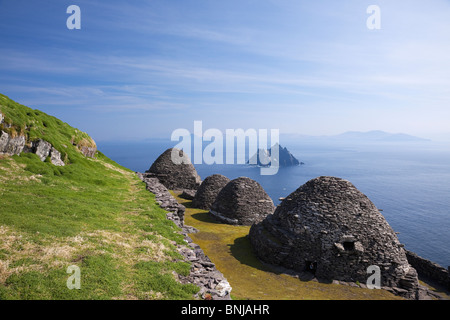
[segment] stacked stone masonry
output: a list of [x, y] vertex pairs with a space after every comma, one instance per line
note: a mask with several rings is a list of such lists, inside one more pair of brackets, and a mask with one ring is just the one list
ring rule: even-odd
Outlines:
[[188, 155], [181, 150], [175, 148], [168, 149], [158, 157], [146, 173], [152, 174], [155, 177], [167, 188], [171, 190], [181, 190], [186, 189], [193, 190], [197, 190], [201, 183], [201, 179], [195, 168], [190, 161]]
[[230, 181], [221, 189], [211, 207], [210, 212], [215, 218], [227, 224], [246, 225], [252, 225], [253, 223], [262, 221], [266, 216], [272, 214], [275, 208], [272, 200], [267, 194], [259, 183], [247, 177], [240, 177]]
[[193, 207], [205, 210], [210, 210], [210, 209], [217, 197], [219, 193], [230, 181], [230, 179], [220, 174], [214, 174], [207, 177], [202, 183], [196, 193], [193, 199], [192, 204]]
[[178, 279], [181, 283], [191, 283], [199, 287], [199, 291], [196, 295], [197, 298], [216, 300], [231, 300], [230, 293], [232, 289], [227, 280], [220, 271], [217, 270], [214, 263], [206, 256], [199, 246], [192, 241], [188, 234], [198, 232], [195, 228], [184, 225], [184, 219], [185, 207], [179, 203], [170, 193], [168, 189], [156, 178], [152, 174], [146, 173], [137, 173], [138, 177], [145, 182], [147, 190], [153, 193], [157, 202], [163, 209], [167, 211], [166, 218], [174, 222], [178, 227], [182, 228], [182, 233], [187, 245], [177, 245], [178, 250], [187, 262], [191, 263], [191, 268], [189, 276], [176, 275]]
[[409, 263], [417, 270], [418, 274], [441, 285], [448, 290], [450, 290], [450, 266], [447, 270], [441, 266], [428, 260], [421, 257], [411, 251], [405, 250], [407, 257]]
[[374, 265], [380, 268], [382, 286], [392, 288], [397, 294], [413, 299], [417, 293], [418, 285], [417, 272], [408, 262], [405, 252], [396, 235], [374, 204], [348, 181], [333, 177], [320, 177], [311, 180], [292, 193], [278, 206], [273, 215], [268, 215], [263, 221], [252, 226], [249, 235], [254, 251], [262, 261], [301, 272], [306, 271], [313, 272], [317, 278], [331, 281], [334, 280], [365, 283], [368, 277], [367, 271], [369, 266]]

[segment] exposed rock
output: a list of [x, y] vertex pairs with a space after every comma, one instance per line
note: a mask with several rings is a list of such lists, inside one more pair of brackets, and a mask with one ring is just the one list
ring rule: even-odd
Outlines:
[[203, 181], [193, 199], [192, 204], [193, 207], [205, 210], [209, 210], [216, 199], [218, 194], [230, 181], [230, 179], [220, 174], [214, 174], [209, 176]]
[[20, 154], [23, 150], [24, 149], [26, 140], [25, 137], [20, 135], [13, 138], [7, 133], [3, 131], [0, 131], [0, 153], [3, 154], [12, 155], [16, 155]]
[[211, 207], [210, 212], [213, 215], [219, 220], [228, 224], [251, 225], [264, 219], [267, 215], [271, 215], [275, 208], [273, 202], [258, 182], [246, 177], [240, 177], [229, 182], [218, 194], [216, 199]]
[[0, 131], [0, 153], [5, 153], [9, 142], [9, 136], [6, 132], [2, 131]]
[[[296, 166], [301, 164], [287, 149], [285, 146], [284, 148], [280, 145], [277, 144], [266, 150], [267, 149], [259, 149], [257, 153], [247, 161], [247, 164], [255, 164], [261, 166], [268, 166], [272, 165], [272, 161], [274, 166], [284, 167], [291, 166]], [[274, 154], [271, 160], [272, 154], [272, 149], [278, 148], [278, 157]]]
[[186, 189], [197, 190], [201, 183], [201, 179], [186, 153], [181, 150], [174, 148], [172, 148], [167, 150], [158, 157], [146, 173], [150, 173], [160, 180], [160, 182], [170, 190], [179, 190]]
[[61, 153], [48, 142], [44, 140], [40, 139], [31, 144], [32, 146], [30, 150], [31, 152], [35, 153], [39, 157], [41, 161], [45, 161], [49, 156], [52, 164], [58, 166], [63, 166], [66, 164], [62, 161], [61, 157]]
[[25, 136], [20, 135], [16, 137], [11, 138], [9, 134], [3, 131], [0, 131], [0, 154], [14, 155], [18, 155], [22, 152], [31, 152], [37, 154], [41, 161], [45, 161], [46, 158], [50, 156], [51, 158], [51, 163], [58, 166], [63, 166], [65, 165], [61, 158], [61, 153], [57, 150], [49, 143], [41, 139], [35, 142], [31, 143], [31, 147], [26, 146], [26, 140]]
[[45, 160], [50, 154], [52, 147], [52, 145], [48, 142], [41, 139], [39, 139], [33, 144], [34, 148], [33, 152], [39, 157], [41, 161], [45, 161]]
[[4, 117], [2, 113], [0, 111], [0, 124], [2, 124], [4, 120]]
[[51, 163], [56, 166], [64, 166], [65, 164], [61, 159], [61, 153], [53, 147], [51, 149], [50, 155], [51, 159]]
[[395, 293], [408, 298], [415, 298], [418, 287], [417, 271], [409, 265], [403, 246], [390, 226], [372, 202], [348, 181], [333, 177], [320, 177], [309, 181], [292, 193], [278, 206], [273, 215], [269, 215], [261, 222], [251, 227], [249, 237], [255, 252], [260, 259], [269, 264], [278, 265], [301, 272], [310, 270], [318, 279], [366, 283], [369, 275], [366, 270], [372, 265], [379, 266], [381, 274], [381, 286], [395, 289]]
[[95, 158], [95, 155], [97, 151], [97, 149], [96, 147], [92, 147], [82, 146], [78, 148], [80, 149], [80, 150], [84, 156], [92, 158]]

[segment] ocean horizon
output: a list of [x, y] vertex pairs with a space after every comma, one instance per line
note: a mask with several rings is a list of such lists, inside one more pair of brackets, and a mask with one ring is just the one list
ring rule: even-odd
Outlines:
[[[393, 143], [372, 143], [366, 144], [329, 141], [310, 141], [292, 140], [280, 144], [289, 150], [303, 165], [280, 168], [276, 175], [261, 175], [260, 168], [244, 164], [222, 165], [193, 164], [203, 181], [207, 176], [217, 173], [223, 174], [230, 179], [245, 176], [253, 179], [260, 183], [276, 205], [280, 203], [279, 199], [287, 196], [309, 180], [321, 176], [336, 176], [350, 181], [376, 205], [398, 236], [401, 243], [405, 244], [405, 248], [446, 268], [450, 265], [450, 150], [447, 145], [428, 141]], [[121, 165], [137, 172], [145, 172], [163, 151], [176, 145], [176, 142], [161, 140], [132, 141], [104, 141], [98, 142], [98, 149], [107, 156]]]

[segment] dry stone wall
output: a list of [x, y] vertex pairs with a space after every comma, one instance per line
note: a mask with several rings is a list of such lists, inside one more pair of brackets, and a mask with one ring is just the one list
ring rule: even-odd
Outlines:
[[190, 274], [187, 276], [177, 275], [178, 279], [181, 283], [191, 283], [199, 287], [199, 291], [196, 295], [197, 298], [216, 300], [231, 300], [230, 293], [232, 289], [227, 280], [204, 253], [200, 247], [192, 241], [188, 234], [198, 232], [195, 228], [184, 225], [184, 219], [185, 207], [179, 203], [170, 193], [166, 187], [156, 178], [150, 174], [142, 173], [137, 173], [138, 177], [145, 182], [147, 190], [155, 194], [156, 201], [164, 210], [168, 211], [166, 217], [182, 229], [182, 233], [187, 245], [177, 245], [178, 250], [185, 260], [191, 264]]
[[450, 267], [446, 269], [439, 265], [435, 263], [421, 257], [416, 254], [416, 253], [406, 250], [407, 259], [412, 266], [417, 270], [418, 274], [441, 285], [450, 291]]

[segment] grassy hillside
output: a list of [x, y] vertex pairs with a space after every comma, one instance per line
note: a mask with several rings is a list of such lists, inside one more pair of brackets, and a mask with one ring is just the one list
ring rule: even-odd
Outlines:
[[31, 109], [16, 102], [1, 94], [0, 95], [0, 111], [4, 117], [4, 123], [0, 124], [0, 129], [14, 137], [18, 135], [25, 135], [28, 142], [34, 141], [40, 139], [46, 140], [62, 153], [62, 159], [66, 162], [75, 163], [82, 158], [79, 150], [83, 147], [96, 147], [95, 142], [88, 134], [76, 129], [56, 118], [46, 114], [41, 111]]
[[[189, 264], [182, 262], [175, 245], [184, 241], [176, 226], [165, 218], [165, 212], [155, 203], [153, 195], [145, 190], [145, 185], [129, 170], [118, 165], [99, 152], [94, 159], [85, 157], [80, 151], [81, 146], [95, 146], [95, 142], [86, 134], [40, 111], [27, 108], [0, 94], [0, 112], [6, 117], [1, 129], [12, 135], [26, 135], [28, 142], [41, 138], [49, 142], [60, 151], [67, 166], [57, 167], [47, 161], [43, 162], [33, 153], [23, 153], [18, 156], [0, 156], [0, 299], [189, 299], [199, 289], [192, 285], [181, 285], [175, 279], [174, 273], [187, 274], [190, 268]], [[81, 289], [68, 289], [66, 283], [71, 275], [66, 272], [70, 265], [79, 266], [81, 273]]]

